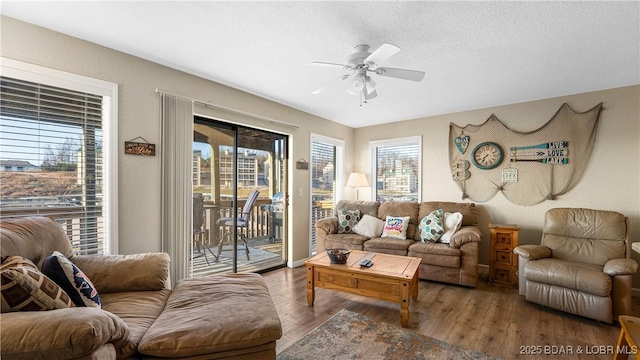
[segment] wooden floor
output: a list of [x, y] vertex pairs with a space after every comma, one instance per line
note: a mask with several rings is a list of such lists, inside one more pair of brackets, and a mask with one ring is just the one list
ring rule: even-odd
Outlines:
[[[493, 286], [486, 283], [486, 277], [482, 276], [477, 287], [472, 288], [421, 280], [418, 299], [410, 305], [409, 329], [421, 334], [469, 349], [479, 351], [491, 356], [507, 359], [525, 358], [530, 359], [611, 359], [620, 329], [618, 324], [612, 325], [564, 313], [527, 302], [515, 289]], [[283, 336], [277, 343], [277, 353], [281, 352], [315, 327], [327, 320], [343, 308], [400, 327], [399, 304], [392, 303], [325, 289], [317, 287], [314, 306], [308, 306], [306, 299], [306, 268], [302, 266], [294, 269], [284, 268], [263, 274], [278, 311], [283, 327]], [[640, 299], [634, 297], [632, 303], [632, 315], [640, 316]], [[531, 352], [541, 354], [534, 356]]]

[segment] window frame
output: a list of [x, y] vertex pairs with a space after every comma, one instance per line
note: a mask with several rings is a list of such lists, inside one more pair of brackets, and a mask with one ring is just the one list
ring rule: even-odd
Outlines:
[[[313, 160], [313, 147], [314, 142], [318, 142], [334, 146], [336, 151], [336, 164], [334, 164], [334, 171], [336, 178], [334, 179], [335, 199], [334, 198], [335, 205], [343, 197], [346, 178], [345, 175], [345, 142], [344, 140], [317, 134], [313, 133], [310, 133], [309, 149], [310, 161], [312, 164]], [[313, 197], [313, 182], [312, 169], [310, 169], [309, 184], [309, 204], [308, 208], [309, 212], [308, 216], [309, 224], [313, 224], [313, 212], [312, 207]], [[314, 227], [309, 225], [309, 256], [315, 255], [313, 247], [313, 235]]]
[[13, 78], [71, 90], [90, 93], [103, 96], [103, 121], [102, 125], [103, 143], [103, 175], [105, 182], [103, 189], [103, 204], [105, 217], [104, 230], [105, 254], [118, 254], [118, 183], [118, 145], [117, 141], [118, 121], [118, 85], [114, 83], [28, 63], [0, 56], [0, 75]]
[[422, 136], [418, 135], [419, 136], [413, 136], [381, 140], [371, 141], [369, 143], [369, 148], [371, 156], [371, 185], [372, 189], [371, 193], [372, 201], [377, 201], [377, 193], [378, 195], [377, 182], [378, 178], [377, 173], [377, 149], [381, 147], [386, 147], [404, 145], [418, 142], [417, 143], [418, 147], [417, 157], [418, 155], [417, 164], [417, 172], [416, 176], [418, 184], [417, 185], [417, 190], [418, 202], [422, 202], [422, 169]]

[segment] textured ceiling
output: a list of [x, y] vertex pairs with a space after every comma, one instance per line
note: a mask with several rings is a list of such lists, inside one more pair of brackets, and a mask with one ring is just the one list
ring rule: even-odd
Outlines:
[[[624, 86], [640, 84], [640, 2], [236, 2], [186, 1], [98, 2], [4, 2], [0, 10], [2, 14], [86, 40], [212, 80], [353, 127], [357, 127]], [[310, 94], [313, 90], [344, 73], [341, 69], [309, 66], [312, 61], [344, 63], [356, 44], [368, 44], [373, 50], [385, 42], [399, 46], [401, 51], [384, 62], [383, 66], [426, 71], [425, 79], [419, 83], [375, 76], [378, 96], [360, 109], [358, 97], [346, 93], [347, 83], [339, 82], [319, 95]]]

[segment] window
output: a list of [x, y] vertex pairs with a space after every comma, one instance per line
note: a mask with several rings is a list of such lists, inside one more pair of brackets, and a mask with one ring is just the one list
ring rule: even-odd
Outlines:
[[391, 201], [395, 200], [420, 201], [420, 191], [421, 138], [418, 136], [370, 142], [372, 158], [372, 177], [373, 189], [376, 201]]
[[0, 218], [40, 215], [52, 217], [64, 227], [71, 241], [72, 248], [75, 254], [105, 254], [117, 252], [115, 217], [116, 202], [115, 189], [117, 175], [115, 164], [115, 101], [117, 94], [117, 85], [2, 58], [2, 75], [0, 79], [0, 161], [4, 166], [4, 171], [0, 172]]
[[344, 173], [343, 164], [344, 142], [342, 141], [318, 135], [312, 135], [311, 144], [311, 233], [310, 255], [314, 254], [316, 250], [316, 233], [315, 224], [317, 220], [331, 216], [337, 200], [341, 199], [344, 185]]

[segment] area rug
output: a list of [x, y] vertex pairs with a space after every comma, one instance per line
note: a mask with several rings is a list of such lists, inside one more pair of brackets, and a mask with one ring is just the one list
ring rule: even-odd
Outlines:
[[308, 333], [301, 339], [276, 356], [278, 360], [287, 360], [364, 359], [369, 360], [388, 359], [487, 359], [495, 359], [484, 354], [469, 350], [404, 329], [383, 322], [379, 322], [365, 316], [343, 309], [331, 318]]

